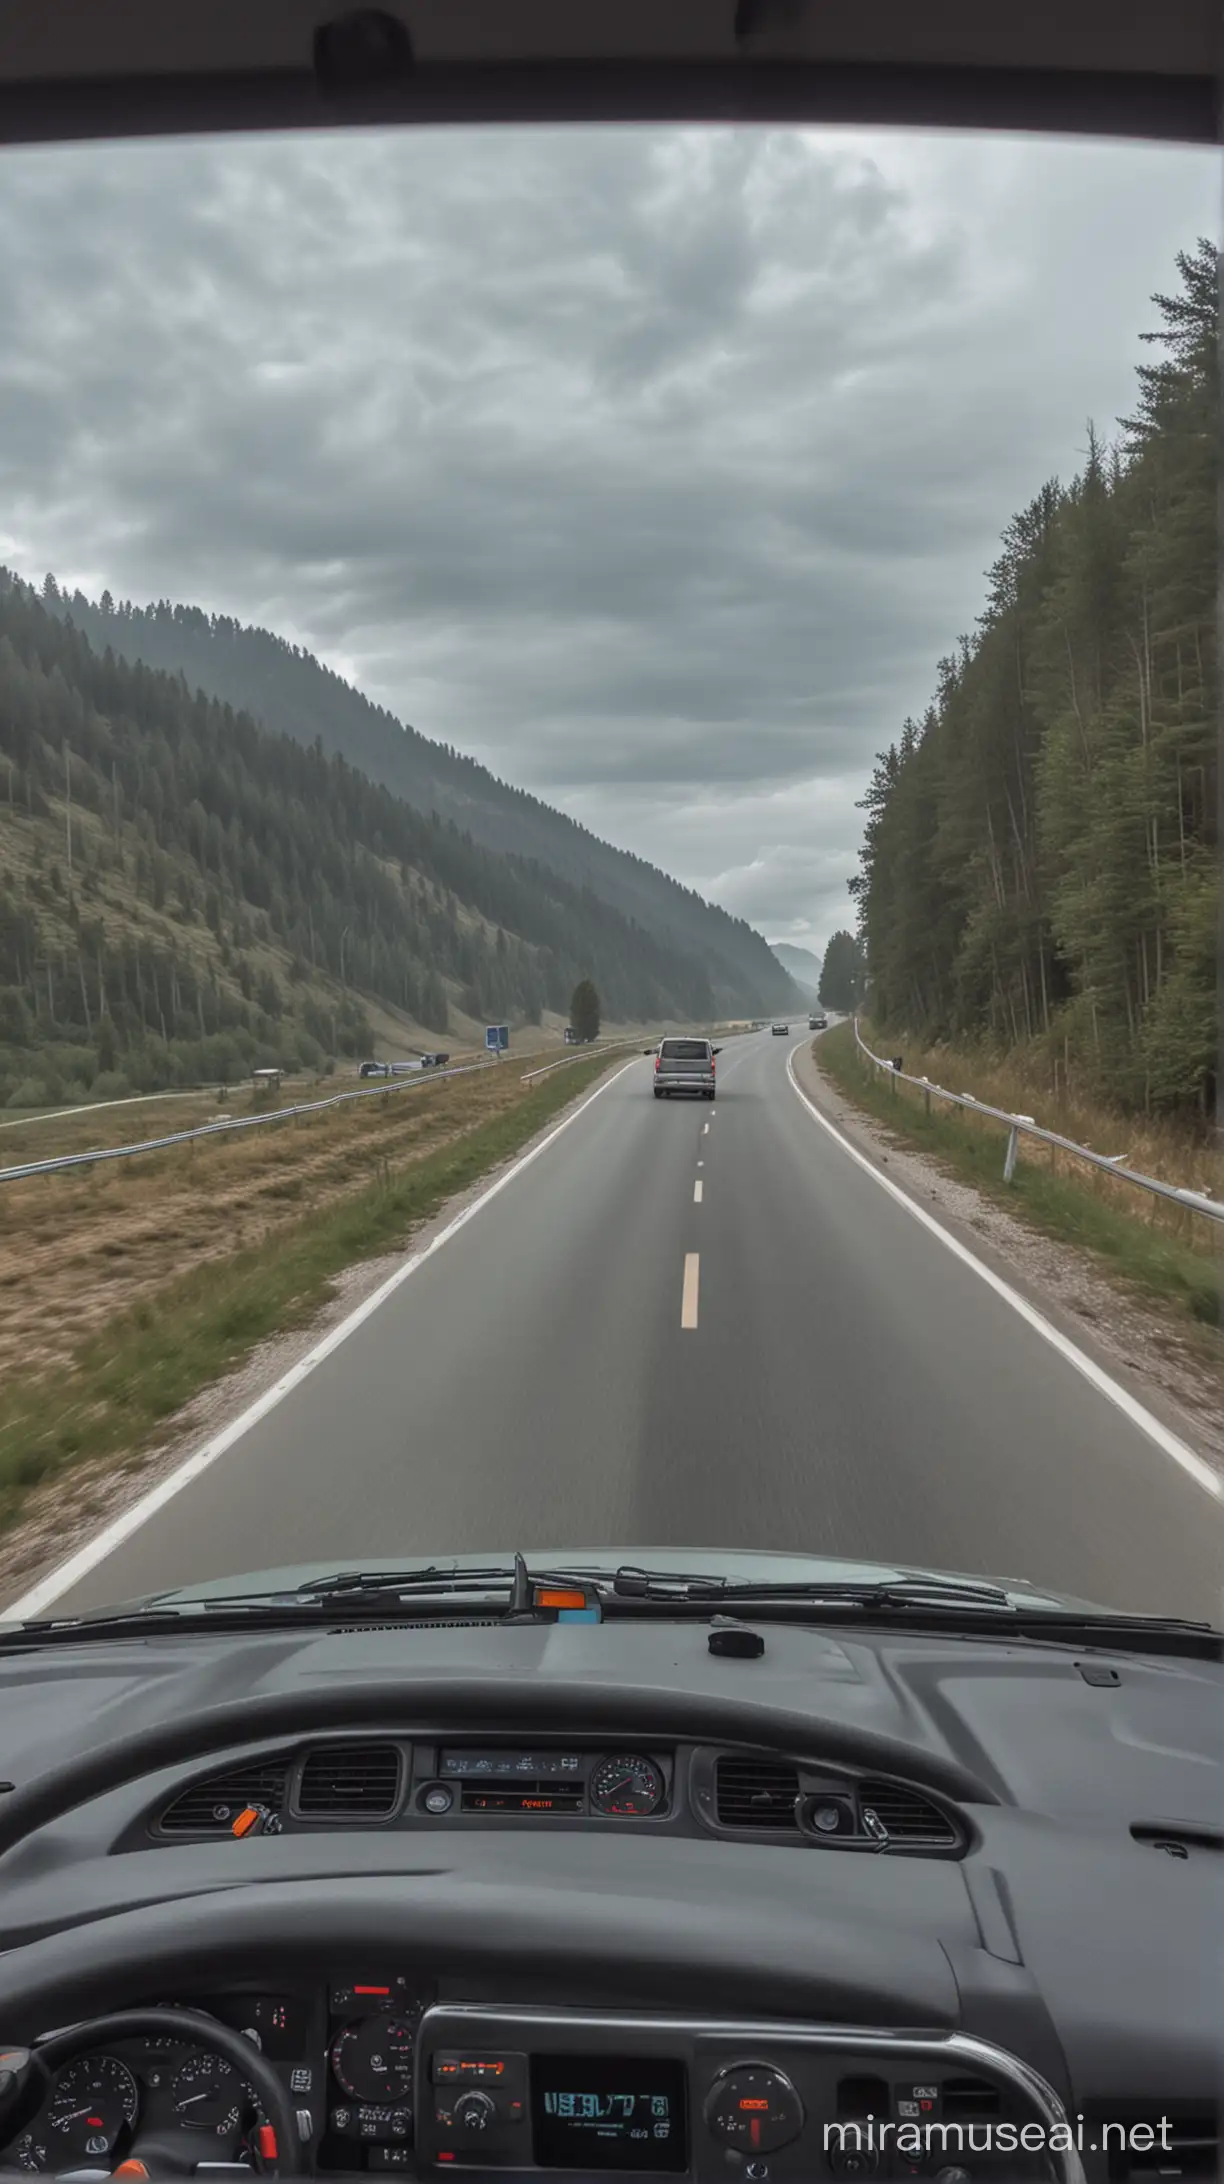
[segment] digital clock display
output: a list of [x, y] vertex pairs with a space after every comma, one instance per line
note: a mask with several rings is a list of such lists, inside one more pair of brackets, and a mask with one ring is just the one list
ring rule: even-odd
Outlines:
[[530, 2067], [535, 2162], [542, 2167], [670, 2173], [683, 2172], [687, 2165], [687, 2095], [684, 2065], [672, 2060], [535, 2056]]

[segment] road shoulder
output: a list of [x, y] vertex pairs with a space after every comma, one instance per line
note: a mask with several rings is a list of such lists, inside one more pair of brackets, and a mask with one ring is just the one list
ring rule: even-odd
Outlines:
[[1142, 1402], [1224, 1477], [1224, 1425], [1219, 1378], [1169, 1322], [1126, 1297], [1074, 1246], [1051, 1241], [904, 1143], [853, 1105], [821, 1070], [811, 1048], [820, 1044], [805, 1040], [794, 1053], [794, 1070], [803, 1091], [870, 1164], [942, 1224], [949, 1233]]
[[423, 1253], [464, 1211], [486, 1196], [508, 1171], [525, 1162], [624, 1066], [624, 1055], [609, 1055], [606, 1069], [575, 1089], [574, 1096], [542, 1118], [538, 1129], [409, 1230], [393, 1251], [361, 1259], [332, 1275], [328, 1300], [303, 1320], [253, 1347], [238, 1368], [205, 1387], [169, 1421], [165, 1434], [121, 1463], [109, 1455], [75, 1464], [70, 1473], [53, 1476], [29, 1494], [15, 1524], [0, 1536], [0, 1614], [170, 1475], [192, 1455], [234, 1423], [376, 1293], [408, 1256]]

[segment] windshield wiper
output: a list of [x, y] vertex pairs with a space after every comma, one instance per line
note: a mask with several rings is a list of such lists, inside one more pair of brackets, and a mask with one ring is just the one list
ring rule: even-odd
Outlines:
[[1014, 1610], [1016, 1603], [1004, 1588], [990, 1582], [926, 1577], [907, 1577], [874, 1581], [730, 1579], [716, 1575], [662, 1572], [622, 1565], [613, 1576], [612, 1589], [617, 1596], [655, 1600], [678, 1599], [822, 1603], [876, 1606], [940, 1603]]

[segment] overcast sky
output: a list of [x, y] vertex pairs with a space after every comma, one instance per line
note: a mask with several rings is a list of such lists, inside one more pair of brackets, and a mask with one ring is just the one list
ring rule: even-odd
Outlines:
[[461, 747], [780, 938], [819, 949], [849, 914], [861, 792], [875, 754], [930, 697], [937, 659], [972, 625], [1001, 527], [1049, 476], [1075, 470], [1090, 415], [1107, 434], [1128, 408], [1152, 289], [1175, 287], [1174, 253], [1218, 227], [1219, 165], [1213, 152], [891, 134], [610, 131], [380, 135], [5, 152], [0, 212], [0, 558], [27, 574], [138, 599], [168, 596], [265, 624], [310, 647], [423, 732]]

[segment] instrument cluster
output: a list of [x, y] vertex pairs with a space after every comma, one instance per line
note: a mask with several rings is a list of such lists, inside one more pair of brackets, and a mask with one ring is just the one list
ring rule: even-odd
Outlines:
[[[285, 2083], [311, 2167], [349, 2172], [410, 2167], [414, 2132], [413, 2099], [414, 2056], [420, 2021], [431, 1995], [400, 1973], [336, 1982], [311, 1994], [253, 1994], [179, 2002], [172, 2006], [202, 2009], [258, 2047]], [[253, 2088], [234, 2065], [191, 2041], [166, 2037], [124, 2038], [73, 2060], [60, 2072], [36, 2121], [3, 2151], [0, 2160], [34, 2173], [60, 2174], [78, 2168], [111, 2168], [149, 2144], [174, 2148], [175, 2165], [190, 2169], [247, 2160], [264, 2119]]]

